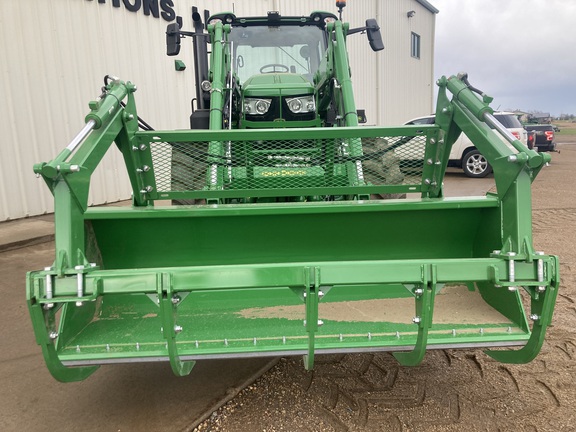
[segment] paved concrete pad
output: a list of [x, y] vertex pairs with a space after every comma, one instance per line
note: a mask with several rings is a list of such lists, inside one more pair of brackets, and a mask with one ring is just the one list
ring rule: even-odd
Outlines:
[[29, 245], [54, 240], [54, 215], [44, 216], [34, 217], [4, 222], [0, 222], [0, 251], [9, 250]]

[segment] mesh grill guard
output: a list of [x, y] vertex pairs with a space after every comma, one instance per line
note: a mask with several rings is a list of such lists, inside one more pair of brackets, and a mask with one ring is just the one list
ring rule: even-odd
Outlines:
[[[217, 140], [166, 139], [156, 134], [148, 143], [150, 148], [155, 188], [150, 197], [159, 199], [174, 198], [241, 197], [278, 196], [345, 195], [359, 193], [401, 193], [422, 191], [422, 186], [432, 182], [423, 180], [427, 160], [436, 160], [432, 154], [437, 129], [421, 130], [405, 130], [405, 135], [345, 137], [320, 137], [281, 139], [277, 137], [292, 137], [291, 129], [275, 130], [275, 139], [235, 139], [227, 141]], [[227, 131], [230, 137], [237, 135], [237, 131]], [[189, 132], [194, 138], [195, 132]], [[203, 132], [205, 136], [211, 133]]]

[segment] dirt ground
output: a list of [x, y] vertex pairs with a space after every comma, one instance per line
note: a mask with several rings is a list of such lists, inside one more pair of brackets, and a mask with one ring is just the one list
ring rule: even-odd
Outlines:
[[573, 171], [576, 161], [576, 136], [559, 137], [561, 153], [553, 153], [551, 166], [544, 168], [533, 184], [533, 228], [535, 249], [559, 255], [561, 262], [561, 285], [554, 318], [541, 353], [532, 363], [524, 365], [499, 364], [479, 350], [449, 350], [429, 351], [419, 367], [401, 367], [389, 353], [319, 356], [313, 372], [305, 372], [301, 358], [281, 358], [275, 367], [196, 427], [194, 431], [514, 431], [576, 431], [576, 258], [576, 178]]

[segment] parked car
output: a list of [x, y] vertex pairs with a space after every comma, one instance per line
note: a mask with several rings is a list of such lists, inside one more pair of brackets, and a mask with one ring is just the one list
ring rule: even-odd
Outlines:
[[534, 131], [536, 134], [535, 141], [535, 145], [538, 149], [538, 151], [554, 151], [556, 144], [554, 143], [555, 131], [555, 127], [550, 124], [528, 124], [523, 127], [528, 131]]
[[[481, 178], [486, 176], [492, 172], [492, 168], [485, 157], [481, 154], [468, 137], [462, 132], [457, 140], [453, 145], [449, 158], [448, 166], [462, 168], [464, 172], [468, 177], [477, 178]], [[522, 144], [527, 145], [527, 138], [528, 134], [514, 113], [508, 112], [497, 112], [493, 114]], [[435, 120], [435, 116], [431, 115], [413, 119], [405, 123], [406, 125], [434, 124]], [[508, 146], [516, 152], [516, 150], [496, 131], [495, 131]]]

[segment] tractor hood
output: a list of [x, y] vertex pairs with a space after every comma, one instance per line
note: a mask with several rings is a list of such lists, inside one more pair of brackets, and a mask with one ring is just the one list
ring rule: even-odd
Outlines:
[[254, 75], [247, 79], [243, 86], [243, 90], [244, 96], [252, 97], [296, 96], [314, 94], [314, 87], [310, 81], [300, 74], [288, 73], [269, 73]]

